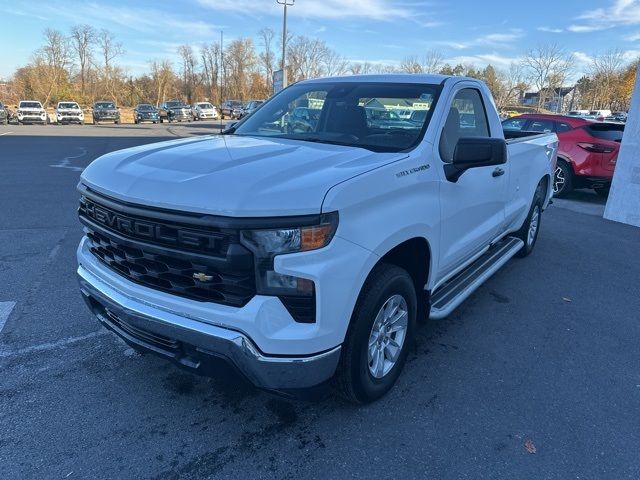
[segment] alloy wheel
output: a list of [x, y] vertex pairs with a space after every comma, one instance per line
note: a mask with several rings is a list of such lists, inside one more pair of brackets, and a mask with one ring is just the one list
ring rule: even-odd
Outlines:
[[368, 343], [368, 363], [369, 371], [374, 378], [380, 379], [387, 375], [398, 361], [406, 337], [409, 317], [407, 303], [403, 296], [396, 294], [385, 301], [377, 314], [373, 324]]

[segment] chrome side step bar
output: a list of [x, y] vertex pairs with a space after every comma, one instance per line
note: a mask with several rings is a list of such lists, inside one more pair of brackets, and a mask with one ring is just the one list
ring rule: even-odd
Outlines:
[[465, 300], [481, 285], [498, 270], [524, 246], [524, 241], [514, 237], [507, 237], [493, 246], [482, 256], [436, 290], [431, 297], [431, 309], [429, 318], [436, 319], [441, 319], [446, 317]]

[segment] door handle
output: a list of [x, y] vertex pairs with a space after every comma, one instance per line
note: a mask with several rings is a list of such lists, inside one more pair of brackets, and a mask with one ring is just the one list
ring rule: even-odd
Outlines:
[[492, 176], [494, 177], [498, 177], [501, 176], [505, 174], [505, 170], [499, 167], [498, 167], [492, 172]]

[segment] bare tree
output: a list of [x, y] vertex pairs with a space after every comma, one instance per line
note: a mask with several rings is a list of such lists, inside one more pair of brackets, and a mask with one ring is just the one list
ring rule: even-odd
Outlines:
[[157, 106], [166, 99], [167, 90], [169, 89], [174, 78], [174, 74], [170, 62], [166, 60], [159, 61], [155, 60], [150, 63], [151, 71], [151, 82], [153, 86], [155, 94], [155, 104]]
[[206, 95], [208, 96], [209, 100], [215, 103], [221, 103], [222, 99], [218, 98], [219, 94], [217, 89], [220, 64], [220, 45], [217, 43], [210, 43], [212, 44], [202, 46], [200, 51], [202, 64], [203, 68], [202, 72], [203, 76], [203, 82], [206, 89]]
[[603, 54], [596, 56], [592, 59], [591, 73], [596, 85], [593, 91], [593, 99], [591, 107], [595, 109], [598, 105], [605, 107], [611, 107], [615, 100], [615, 96], [621, 72], [624, 65], [624, 57], [623, 53], [619, 48], [609, 50]]
[[417, 56], [408, 56], [403, 59], [399, 67], [402, 72], [413, 74], [418, 74], [424, 72], [423, 67], [419, 60]]
[[528, 51], [525, 56], [523, 61], [523, 65], [527, 71], [530, 81], [538, 90], [538, 111], [542, 108], [545, 102], [550, 95], [552, 96], [555, 88], [561, 87], [574, 63], [573, 57], [565, 52], [561, 47], [556, 44], [548, 44], [546, 45], [541, 45]]
[[349, 70], [349, 63], [347, 59], [339, 53], [334, 51], [330, 49], [327, 49], [324, 56], [323, 61], [324, 75], [328, 76], [332, 76], [345, 75]]
[[316, 78], [322, 76], [324, 72], [323, 67], [323, 63], [329, 49], [324, 41], [318, 39], [314, 39], [301, 35], [297, 35], [288, 42], [287, 52], [289, 75], [289, 80], [293, 81], [297, 81], [310, 78]]
[[115, 101], [116, 95], [112, 87], [113, 82], [117, 72], [117, 68], [114, 68], [113, 62], [118, 56], [123, 55], [125, 51], [121, 43], [115, 41], [115, 37], [112, 33], [104, 29], [99, 32], [97, 39], [97, 43], [103, 63], [103, 77], [104, 87], [106, 91]]
[[368, 74], [372, 73], [373, 69], [373, 65], [369, 62], [354, 62], [349, 65], [348, 70], [352, 75]]
[[246, 100], [252, 90], [252, 85], [255, 79], [252, 75], [256, 73], [257, 61], [253, 42], [249, 37], [232, 41], [227, 48], [224, 56], [225, 82], [228, 95], [242, 100]]
[[422, 60], [422, 70], [426, 73], [438, 73], [444, 63], [444, 57], [441, 51], [432, 49], [426, 52]]
[[88, 25], [80, 25], [72, 27], [71, 36], [72, 47], [78, 59], [80, 70], [81, 93], [83, 97], [85, 94], [87, 71], [89, 69], [92, 60], [93, 48], [97, 37], [94, 28]]
[[195, 88], [198, 82], [198, 76], [196, 72], [198, 61], [191, 46], [189, 45], [183, 45], [178, 48], [178, 53], [181, 58], [181, 67], [183, 87], [183, 91], [187, 98], [187, 103], [192, 103]]
[[258, 57], [263, 71], [265, 75], [265, 82], [269, 89], [273, 92], [273, 73], [276, 67], [276, 55], [273, 49], [273, 45], [275, 36], [275, 32], [269, 28], [262, 28], [258, 34], [261, 42], [262, 50]]
[[495, 100], [499, 107], [504, 107], [511, 104], [516, 104], [524, 95], [529, 86], [525, 80], [522, 64], [511, 63], [509, 69], [504, 77], [503, 81], [504, 85], [502, 91], [502, 95]]
[[51, 29], [46, 29], [44, 33], [45, 39], [45, 43], [43, 47], [34, 54], [34, 63], [41, 71], [44, 79], [46, 79], [46, 92], [43, 102], [44, 106], [48, 104], [54, 92], [59, 89], [63, 81], [68, 81], [68, 70], [71, 65], [71, 49], [69, 41], [60, 31]]

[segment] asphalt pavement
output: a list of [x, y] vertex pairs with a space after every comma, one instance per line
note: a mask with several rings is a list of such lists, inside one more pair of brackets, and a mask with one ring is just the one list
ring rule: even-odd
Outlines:
[[210, 122], [172, 125], [0, 126], [0, 479], [207, 479], [212, 478], [340, 479], [344, 478], [501, 479], [640, 479], [640, 229], [601, 219], [602, 200], [585, 191], [557, 202], [545, 212], [537, 248], [530, 257], [511, 261], [446, 320], [423, 323], [403, 374], [390, 394], [372, 405], [357, 408], [332, 397], [316, 402], [291, 401], [256, 390], [226, 370], [214, 379], [189, 374], [156, 357], [138, 355], [99, 326], [81, 300], [75, 277], [75, 250], [83, 232], [76, 216], [79, 172], [96, 157], [116, 149], [216, 131]]

